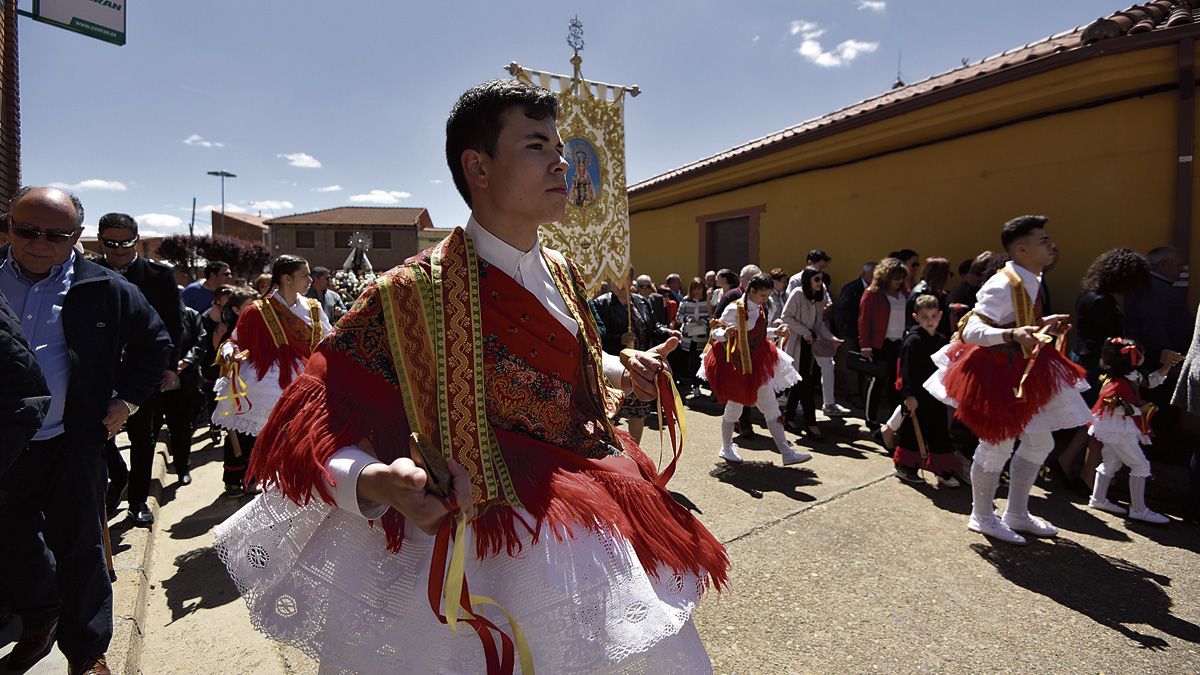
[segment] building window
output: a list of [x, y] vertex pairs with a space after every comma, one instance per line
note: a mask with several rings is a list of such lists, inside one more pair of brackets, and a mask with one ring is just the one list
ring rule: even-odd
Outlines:
[[310, 249], [315, 248], [315, 235], [314, 231], [308, 230], [295, 230], [295, 244], [297, 249]]
[[392, 239], [391, 232], [374, 232], [372, 244], [375, 249], [391, 249], [392, 245]]
[[334, 247], [340, 249], [350, 249], [350, 238], [353, 233], [343, 231], [334, 233]]

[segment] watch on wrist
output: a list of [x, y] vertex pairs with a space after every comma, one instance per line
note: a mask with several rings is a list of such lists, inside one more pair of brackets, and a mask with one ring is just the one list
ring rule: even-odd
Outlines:
[[136, 414], [140, 406], [118, 398], [117, 400], [121, 401], [127, 408], [130, 416]]

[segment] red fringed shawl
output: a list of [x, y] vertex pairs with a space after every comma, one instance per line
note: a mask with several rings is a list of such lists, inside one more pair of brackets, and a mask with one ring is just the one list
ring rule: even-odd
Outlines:
[[[619, 393], [607, 388], [602, 374], [599, 336], [578, 271], [556, 252], [544, 251], [545, 259], [581, 331], [574, 337], [532, 295], [500, 270], [476, 259], [469, 240], [460, 228], [443, 242], [389, 272], [364, 292], [312, 356], [303, 374], [284, 392], [258, 439], [249, 472], [301, 505], [317, 494], [332, 505], [325, 463], [337, 450], [369, 437], [382, 462], [408, 455], [409, 430], [419, 429], [436, 447], [465, 467], [475, 487], [479, 515], [473, 523], [479, 558], [521, 550], [520, 530], [528, 529], [536, 542], [548, 526], [555, 537], [579, 528], [603, 528], [630, 541], [646, 571], [655, 574], [660, 565], [675, 571], [708, 576], [717, 589], [726, 585], [729, 561], [722, 545], [655, 480], [656, 467], [626, 433], [614, 429], [607, 418], [619, 401]], [[381, 519], [391, 550], [398, 551], [403, 543], [404, 521], [391, 509]], [[526, 510], [534, 522], [518, 517], [517, 508]]]
[[1133, 421], [1140, 431], [1147, 436], [1151, 435], [1150, 421], [1158, 409], [1154, 406], [1150, 406], [1144, 415], [1141, 409], [1142, 400], [1132, 383], [1127, 379], [1122, 377], [1114, 378], [1105, 377], [1097, 400], [1092, 409], [1093, 414], [1098, 417], [1113, 414], [1119, 407], [1129, 419]]
[[306, 362], [321, 338], [320, 306], [316, 301], [302, 296], [298, 299], [309, 309], [312, 325], [307, 324], [273, 296], [263, 300], [258, 300], [242, 310], [235, 327], [237, 348], [249, 351], [248, 361], [254, 369], [258, 379], [262, 381], [272, 364], [279, 367], [279, 385], [281, 389], [286, 388]]

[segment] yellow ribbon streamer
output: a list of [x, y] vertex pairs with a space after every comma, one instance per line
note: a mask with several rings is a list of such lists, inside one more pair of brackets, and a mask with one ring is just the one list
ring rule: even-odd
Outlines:
[[219, 377], [226, 378], [230, 383], [229, 394], [214, 398], [217, 402], [229, 400], [234, 407], [229, 410], [220, 412], [218, 416], [227, 416], [238, 412], [238, 402], [241, 398], [249, 400], [246, 382], [240, 377], [240, 366], [242, 361], [248, 358], [249, 350], [234, 353], [231, 357], [226, 358], [221, 356], [219, 352], [213, 364], [220, 365]]
[[[443, 599], [447, 624], [455, 634], [460, 621], [475, 618], [474, 605], [488, 605], [496, 607], [504, 613], [511, 628], [523, 674], [533, 675], [535, 671], [531, 652], [518, 623], [509, 611], [495, 600], [487, 596], [477, 595], [470, 595], [467, 602], [472, 608], [469, 612], [460, 606], [463, 581], [465, 574], [466, 546], [466, 532], [467, 520], [465, 514], [460, 513], [456, 519], [455, 539], [443, 589]], [[459, 612], [465, 612], [465, 616], [460, 617]]]

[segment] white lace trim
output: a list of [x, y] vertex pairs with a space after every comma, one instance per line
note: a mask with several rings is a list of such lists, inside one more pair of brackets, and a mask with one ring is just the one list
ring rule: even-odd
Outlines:
[[[433, 539], [409, 527], [401, 553], [388, 552], [382, 528], [316, 500], [302, 508], [275, 493], [264, 493], [216, 529], [215, 547], [248, 604], [254, 625], [275, 639], [295, 646], [322, 662], [322, 672], [481, 672], [484, 662], [479, 640], [468, 627], [455, 634], [435, 619], [426, 598]], [[704, 585], [699, 579], [663, 570], [657, 580], [642, 569], [630, 544], [622, 538], [576, 528], [576, 537], [561, 540], [546, 535], [536, 544], [528, 543], [517, 558], [502, 554], [480, 561], [469, 555], [466, 574], [472, 593], [493, 597], [512, 612], [527, 638], [537, 667], [543, 672], [564, 673], [600, 672], [711, 673], [711, 664], [690, 619]], [[508, 631], [502, 613], [489, 609], [483, 614]], [[474, 551], [473, 537], [468, 536], [467, 551]]]
[[[237, 414], [231, 400], [218, 401], [211, 419], [214, 425], [255, 436], [259, 434], [266, 423], [271, 411], [282, 394], [282, 390], [279, 385], [279, 369], [277, 364], [272, 364], [262, 379], [256, 378], [254, 368], [248, 364], [242, 364], [241, 375], [246, 384], [246, 392], [251, 405], [249, 410]], [[218, 397], [225, 396], [229, 393], [230, 384], [227, 378], [222, 377], [215, 382], [214, 389]]]

